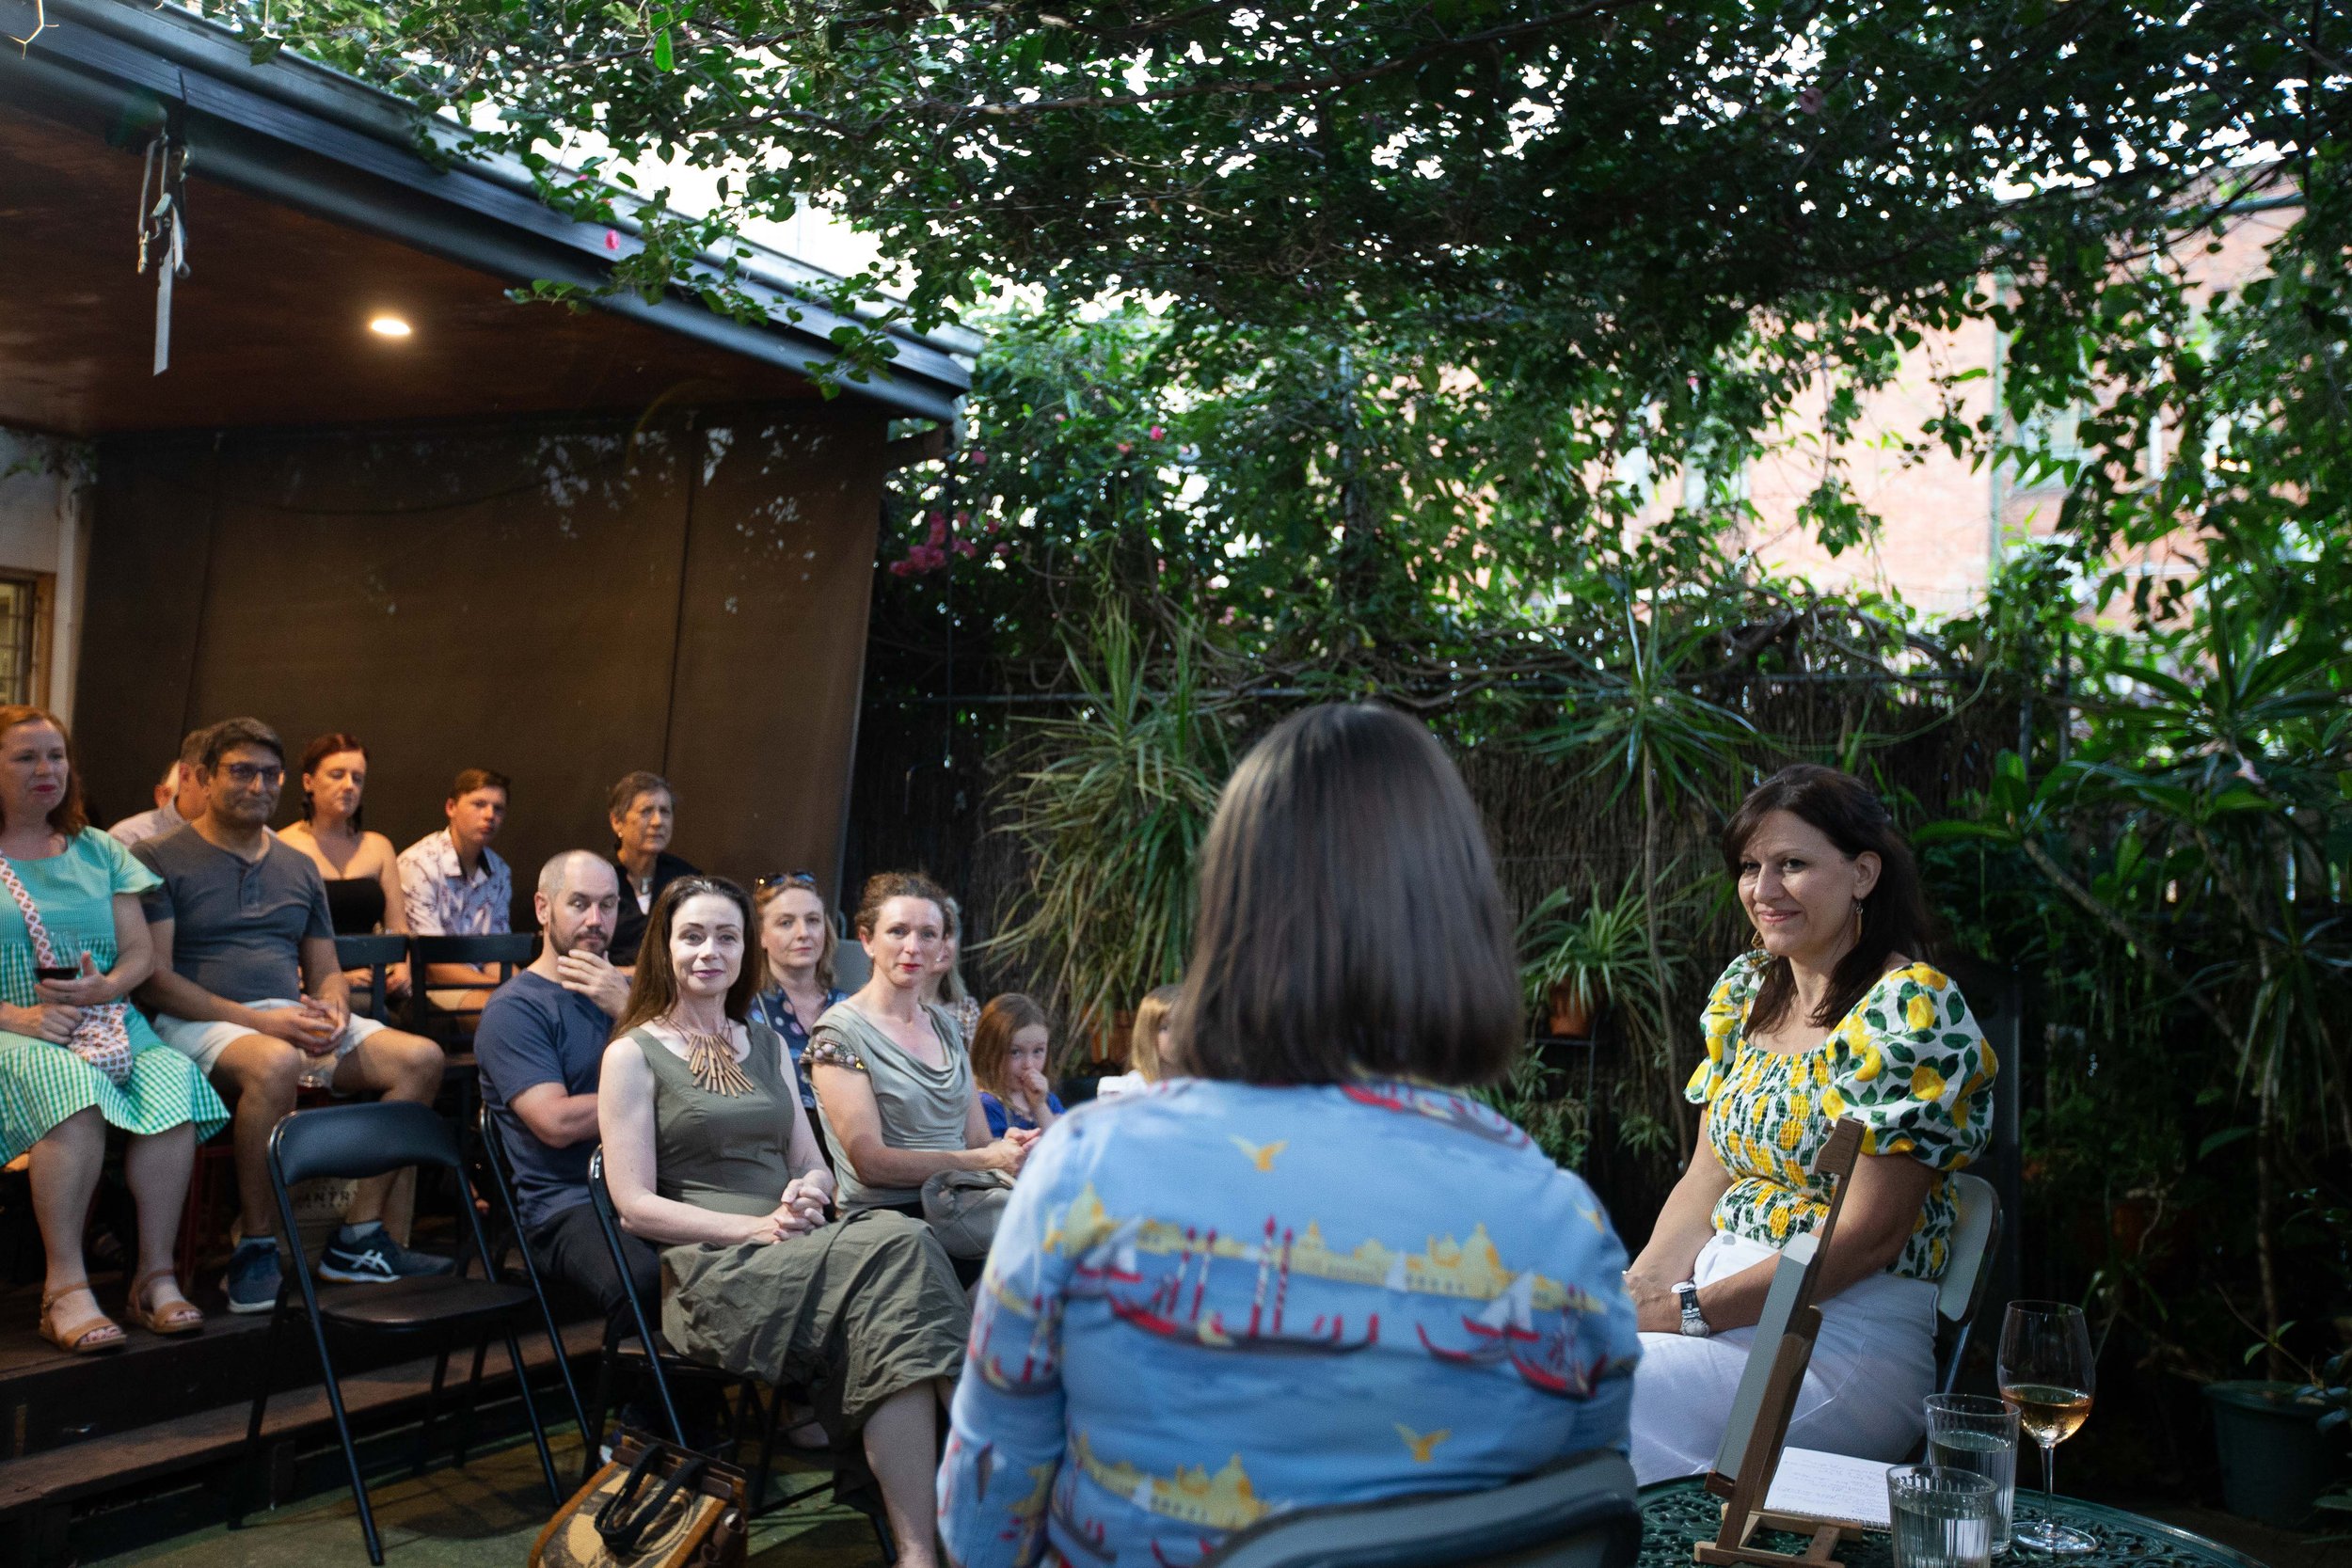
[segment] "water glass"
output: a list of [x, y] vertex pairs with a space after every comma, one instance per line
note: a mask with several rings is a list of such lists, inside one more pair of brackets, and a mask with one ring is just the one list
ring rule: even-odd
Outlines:
[[1887, 1471], [1894, 1568], [1988, 1568], [1992, 1559], [1996, 1491], [1992, 1481], [1979, 1474], [1928, 1465], [1892, 1467]]
[[2020, 1424], [2016, 1409], [2000, 1399], [1974, 1395], [1936, 1394], [1925, 1399], [1929, 1463], [1934, 1466], [1983, 1475], [1994, 1483], [1996, 1503], [1992, 1548], [1996, 1556], [2010, 1545]]

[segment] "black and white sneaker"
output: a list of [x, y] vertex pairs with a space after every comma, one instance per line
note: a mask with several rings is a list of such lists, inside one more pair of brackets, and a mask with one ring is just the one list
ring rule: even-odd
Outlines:
[[450, 1272], [453, 1259], [409, 1249], [395, 1242], [379, 1221], [363, 1227], [343, 1227], [324, 1251], [316, 1271], [320, 1278], [340, 1283], [389, 1283], [408, 1278], [441, 1275]]

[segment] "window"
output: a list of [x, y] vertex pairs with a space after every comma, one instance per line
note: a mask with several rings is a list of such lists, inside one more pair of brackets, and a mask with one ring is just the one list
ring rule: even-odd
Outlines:
[[0, 704], [46, 704], [48, 604], [45, 580], [39, 577], [0, 575]]

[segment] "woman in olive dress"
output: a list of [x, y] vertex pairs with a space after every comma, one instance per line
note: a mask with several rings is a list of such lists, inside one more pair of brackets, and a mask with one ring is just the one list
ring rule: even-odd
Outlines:
[[925, 1224], [883, 1210], [825, 1222], [834, 1184], [817, 1149], [786, 1044], [749, 1012], [764, 978], [752, 898], [733, 881], [696, 875], [673, 880], [649, 910], [628, 1002], [602, 1066], [597, 1105], [608, 1181], [624, 1227], [660, 1247], [667, 1279], [661, 1332], [680, 1353], [750, 1377], [807, 1386], [825, 1428], [840, 1442], [861, 1437], [906, 1568], [935, 1565], [936, 1404], [947, 1399], [963, 1359], [969, 1308], [952, 1266]]

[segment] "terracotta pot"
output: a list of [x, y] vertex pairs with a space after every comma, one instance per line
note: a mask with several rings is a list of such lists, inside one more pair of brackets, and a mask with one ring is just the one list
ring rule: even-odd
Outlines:
[[1579, 999], [1573, 985], [1565, 982], [1552, 986], [1549, 997], [1549, 1029], [1553, 1037], [1589, 1038], [1592, 1025], [1592, 1009]]

